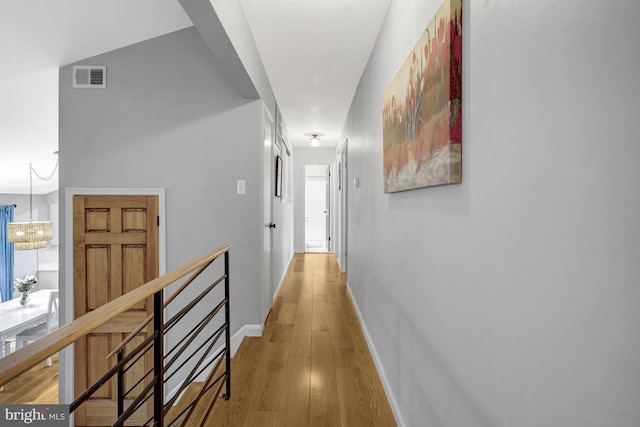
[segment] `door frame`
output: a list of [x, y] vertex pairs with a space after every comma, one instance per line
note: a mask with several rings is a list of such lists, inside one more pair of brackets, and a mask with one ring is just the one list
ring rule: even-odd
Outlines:
[[311, 197], [307, 193], [307, 166], [325, 166], [325, 171], [325, 222], [324, 226], [325, 230], [325, 237], [326, 253], [332, 253], [331, 242], [331, 229], [332, 217], [334, 208], [331, 202], [331, 199], [333, 192], [331, 176], [332, 167], [333, 163], [321, 163], [316, 162], [312, 163], [305, 163], [303, 167], [304, 172], [303, 175], [304, 182], [303, 201], [303, 234], [304, 248], [306, 253], [307, 243], [306, 225], [307, 211], [306, 201]]
[[339, 179], [338, 190], [338, 202], [339, 206], [338, 211], [338, 216], [339, 226], [338, 235], [339, 243], [336, 249], [339, 252], [337, 257], [342, 273], [348, 273], [348, 198], [349, 194], [348, 163], [348, 137], [338, 149], [338, 158], [339, 162], [338, 171]]
[[[260, 254], [261, 260], [260, 268], [261, 272], [261, 307], [260, 311], [261, 325], [260, 335], [261, 335], [268, 315], [273, 305], [275, 296], [275, 287], [273, 279], [273, 230], [269, 226], [274, 220], [273, 206], [274, 190], [274, 149], [276, 133], [276, 123], [266, 104], [262, 103], [262, 108], [260, 136], [261, 145], [260, 157], [261, 161], [260, 192], [260, 210], [261, 250]], [[267, 153], [265, 147], [265, 135], [264, 133], [266, 125], [270, 123], [270, 146]], [[270, 182], [266, 182], [267, 173], [270, 177]], [[266, 252], [268, 245], [268, 261]], [[265, 227], [269, 227], [269, 229], [265, 231]], [[266, 161], [268, 156], [268, 166]], [[266, 166], [270, 170], [265, 170]]]
[[[167, 251], [166, 244], [166, 190], [162, 188], [66, 188], [65, 193], [64, 207], [65, 205], [64, 222], [65, 226], [64, 235], [65, 246], [64, 251], [64, 273], [65, 280], [59, 284], [60, 298], [60, 308], [63, 324], [73, 319], [74, 308], [73, 297], [73, 210], [73, 196], [158, 196], [158, 213], [160, 220], [158, 235], [158, 271], [159, 275], [165, 274], [167, 269], [166, 256]], [[59, 395], [60, 403], [71, 403], [74, 399], [74, 387], [75, 381], [73, 344], [60, 352], [59, 361], [59, 389], [64, 391], [64, 395]], [[70, 417], [73, 421], [73, 413]]]
[[334, 208], [332, 203], [333, 189], [331, 184], [332, 170], [332, 164], [328, 164], [326, 171], [326, 192], [325, 196], [326, 200], [325, 221], [325, 238], [327, 250], [329, 253], [333, 252], [331, 242], [332, 228], [332, 217]]

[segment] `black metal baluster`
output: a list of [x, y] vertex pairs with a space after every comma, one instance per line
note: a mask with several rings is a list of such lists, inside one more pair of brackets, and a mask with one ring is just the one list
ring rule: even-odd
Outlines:
[[[230, 277], [230, 254], [228, 248], [224, 252], [224, 275], [220, 277], [185, 306], [164, 325], [164, 299], [162, 290], [153, 294], [153, 333], [146, 336], [142, 343], [131, 349], [126, 350], [122, 348], [116, 352], [117, 362], [99, 379], [79, 396], [70, 406], [71, 413], [116, 375], [118, 417], [113, 426], [123, 426], [131, 416], [153, 398], [153, 412], [144, 424], [164, 427], [164, 417], [179, 394], [165, 404], [164, 382], [190, 363], [191, 358], [199, 358], [188, 374], [182, 387], [186, 388], [194, 379], [207, 371], [210, 371], [199, 395], [186, 406], [178, 416], [171, 413], [172, 423], [190, 424], [189, 417], [205, 394], [212, 388], [214, 397], [201, 424], [207, 426], [207, 420], [217, 399], [221, 396], [228, 400], [231, 395]], [[221, 301], [199, 321], [195, 320], [196, 325], [179, 343], [176, 348], [165, 355], [164, 344], [164, 334], [169, 332], [167, 325], [173, 326], [181, 320], [224, 279], [224, 301]], [[132, 384], [125, 384], [125, 376], [129, 380], [133, 374], [128, 372], [134, 364], [143, 358], [149, 351], [153, 352], [153, 367]], [[225, 311], [224, 324], [212, 333], [207, 325], [219, 314], [223, 307]], [[220, 253], [187, 280], [188, 284], [192, 282], [203, 272], [205, 268], [219, 258]], [[132, 391], [142, 383], [146, 384], [142, 393], [135, 397], [129, 397]], [[174, 372], [165, 374], [173, 362], [178, 362]], [[221, 344], [223, 332], [225, 348], [219, 348], [211, 355], [215, 347]], [[146, 328], [151, 319], [147, 319], [141, 326], [140, 330]], [[225, 371], [221, 373], [222, 357], [224, 357]], [[191, 352], [191, 343], [198, 347]], [[167, 302], [168, 303], [178, 294], [174, 294]], [[164, 363], [164, 358], [168, 358], [168, 364]], [[153, 375], [153, 379], [149, 381], [149, 375]], [[183, 286], [178, 293], [188, 286]], [[125, 407], [128, 399], [129, 406]]]
[[226, 391], [223, 397], [227, 400], [231, 397], [231, 356], [230, 352], [231, 348], [230, 335], [230, 303], [229, 292], [230, 288], [229, 259], [229, 250], [225, 254], [225, 272], [226, 276], [225, 281], [225, 297], [226, 301], [225, 308], [226, 336], [225, 335], [226, 347]]
[[155, 382], [154, 389], [154, 426], [160, 427], [164, 427], [163, 404], [164, 399], [163, 390], [164, 382], [163, 343], [164, 339], [163, 328], [163, 302], [162, 291], [154, 293], [154, 316], [153, 314], [155, 336], [153, 352], [154, 362], [154, 378]]
[[[124, 366], [121, 366], [117, 373], [117, 404], [118, 418], [123, 415], [124, 409]], [[117, 361], [118, 365], [122, 365], [123, 355], [123, 350], [117, 351]]]

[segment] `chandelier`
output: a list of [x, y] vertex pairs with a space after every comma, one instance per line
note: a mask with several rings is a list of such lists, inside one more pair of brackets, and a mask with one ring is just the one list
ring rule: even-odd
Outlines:
[[46, 177], [41, 177], [34, 169], [31, 163], [29, 163], [30, 181], [30, 200], [29, 198], [30, 215], [29, 222], [12, 222], [7, 224], [7, 241], [14, 244], [15, 250], [25, 250], [40, 249], [46, 247], [48, 241], [53, 238], [53, 226], [51, 221], [32, 221], [33, 189], [33, 173], [40, 179], [48, 181], [52, 178], [58, 166], [58, 160], [56, 164], [50, 175]]

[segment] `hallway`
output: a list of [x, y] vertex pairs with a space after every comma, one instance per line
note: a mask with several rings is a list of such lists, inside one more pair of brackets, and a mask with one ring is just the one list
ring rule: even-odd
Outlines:
[[[346, 288], [346, 275], [340, 273], [335, 255], [331, 254], [295, 254], [265, 326], [263, 337], [245, 337], [232, 362], [232, 398], [228, 401], [218, 399], [206, 425], [255, 427], [266, 426], [304, 427], [309, 426], [352, 427], [363, 426], [392, 427], [396, 425], [393, 415]], [[38, 366], [8, 385], [0, 395], [0, 403], [51, 403], [57, 401], [57, 356], [54, 367]], [[196, 410], [190, 425], [197, 425], [212, 398], [210, 391]], [[196, 382], [186, 393], [197, 393], [199, 389]], [[179, 413], [180, 403], [172, 412]], [[169, 414], [167, 425], [173, 420]], [[191, 401], [188, 396], [182, 401]]]
[[208, 421], [210, 425], [239, 426], [283, 426], [292, 427], [317, 426], [346, 427], [367, 426], [388, 427], [396, 424], [345, 285], [346, 276], [340, 273], [334, 254], [296, 254], [282, 285], [261, 337], [246, 337], [232, 361], [232, 398], [228, 401], [218, 400]]

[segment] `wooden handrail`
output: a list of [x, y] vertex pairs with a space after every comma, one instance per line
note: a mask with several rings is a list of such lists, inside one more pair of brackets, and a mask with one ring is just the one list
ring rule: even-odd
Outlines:
[[140, 302], [160, 291], [180, 278], [206, 264], [210, 263], [221, 255], [229, 251], [231, 246], [222, 246], [207, 254], [191, 262], [185, 264], [121, 296], [78, 318], [25, 347], [14, 352], [3, 358], [0, 368], [0, 387], [50, 356], [58, 352]]

